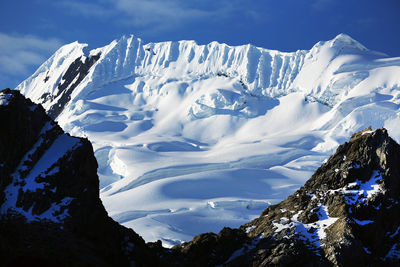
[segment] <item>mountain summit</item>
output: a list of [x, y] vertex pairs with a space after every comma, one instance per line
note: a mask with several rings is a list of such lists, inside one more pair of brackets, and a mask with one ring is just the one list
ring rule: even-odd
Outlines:
[[369, 50], [347, 35], [341, 34], [331, 40], [318, 42], [309, 50], [283, 52], [256, 47], [252, 45], [232, 46], [215, 42], [203, 45], [190, 41], [147, 43], [131, 35], [125, 36], [101, 48], [90, 49], [88, 45], [76, 42], [63, 46], [32, 75], [16, 88], [35, 103], [41, 103], [50, 116], [56, 120], [63, 130], [75, 136], [86, 137], [92, 142], [99, 166], [100, 194], [105, 207], [112, 217], [126, 226], [135, 229], [148, 241], [163, 240], [169, 247], [191, 239], [197, 234], [210, 231], [217, 232], [224, 226], [236, 227], [258, 216], [266, 205], [278, 203], [298, 189], [339, 145], [349, 139], [352, 134], [368, 127], [377, 128], [385, 127], [396, 140], [400, 140], [400, 118], [398, 112], [400, 104], [400, 59]]
[[[85, 95], [90, 95], [99, 88], [108, 84], [135, 76], [158, 76], [165, 75], [168, 71], [168, 76], [176, 78], [193, 78], [219, 75], [238, 78], [246, 87], [245, 89], [255, 95], [275, 97], [284, 95], [294, 91], [299, 91], [317, 98], [323, 97], [326, 102], [332, 104], [337, 102], [332, 92], [322, 90], [321, 81], [315, 78], [322, 75], [333, 75], [337, 69], [330, 69], [329, 65], [339, 57], [348, 54], [359, 53], [377, 58], [382, 57], [383, 54], [369, 50], [346, 34], [340, 34], [332, 40], [318, 43], [310, 50], [301, 50], [291, 53], [287, 53], [246, 45], [233, 47], [215, 42], [205, 45], [199, 45], [194, 41], [188, 41], [153, 43], [145, 44], [142, 40], [131, 35], [124, 36], [120, 39], [104, 47], [90, 50], [87, 45], [76, 42], [63, 46], [29, 78], [16, 88], [34, 101], [42, 104], [51, 114], [54, 118], [58, 116], [62, 109], [68, 103], [67, 98], [73, 102]], [[320, 70], [312, 78], [305, 69], [320, 67]], [[310, 86], [303, 79], [314, 80], [314, 85]], [[330, 77], [332, 84], [337, 80]]]

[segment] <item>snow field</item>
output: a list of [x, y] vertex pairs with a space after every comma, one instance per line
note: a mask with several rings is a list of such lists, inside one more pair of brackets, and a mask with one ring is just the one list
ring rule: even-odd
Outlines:
[[19, 90], [36, 102], [43, 102], [46, 109], [57, 101], [40, 99], [43, 94], [56, 92], [58, 82], [69, 64], [77, 57], [101, 54], [99, 59], [71, 95], [71, 100], [57, 119], [62, 128], [73, 135], [88, 137], [92, 141], [99, 166], [100, 189], [102, 201], [110, 215], [125, 226], [131, 227], [148, 241], [163, 240], [163, 244], [169, 246], [192, 239], [194, 235], [209, 231], [218, 232], [224, 226], [236, 227], [259, 215], [266, 206], [280, 201], [300, 187], [332, 152], [355, 132], [370, 126], [374, 128], [385, 126], [393, 137], [399, 142], [400, 60], [369, 50], [348, 36], [341, 34], [332, 40], [318, 43], [312, 49], [286, 53], [247, 45], [234, 47], [214, 42], [207, 45], [199, 45], [192, 41], [153, 43], [146, 44], [133, 36], [125, 36], [105, 47], [89, 51], [81, 44], [75, 43], [65, 46], [39, 68], [36, 73], [18, 86]]

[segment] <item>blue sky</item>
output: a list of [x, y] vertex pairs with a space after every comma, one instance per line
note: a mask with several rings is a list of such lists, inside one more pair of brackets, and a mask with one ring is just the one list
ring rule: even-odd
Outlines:
[[91, 48], [99, 47], [107, 44], [123, 35], [132, 33], [146, 42], [152, 42], [174, 40], [195, 40], [202, 45], [215, 40], [232, 45], [237, 45], [250, 43], [261, 47], [286, 51], [294, 51], [300, 49], [310, 49], [317, 41], [333, 39], [339, 32], [348, 34], [368, 48], [386, 53], [391, 56], [400, 56], [400, 0], [234, 0], [88, 0], [84, 1], [74, 0], [0, 0], [0, 88], [14, 87], [34, 72], [38, 66], [62, 45], [77, 40], [84, 43], [88, 43]]

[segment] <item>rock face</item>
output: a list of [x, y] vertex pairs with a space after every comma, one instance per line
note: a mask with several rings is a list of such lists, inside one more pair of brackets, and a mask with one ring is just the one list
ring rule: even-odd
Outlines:
[[118, 224], [109, 218], [99, 198], [99, 187], [97, 174], [97, 164], [90, 142], [86, 139], [72, 137], [64, 133], [60, 127], [47, 116], [43, 108], [26, 99], [17, 91], [7, 89], [0, 92], [0, 241], [1, 266], [41, 265], [62, 266], [113, 266], [144, 265], [149, 266], [158, 265], [141, 237], [132, 231]]
[[174, 247], [174, 253], [170, 262], [176, 257], [176, 265], [180, 265], [183, 258], [186, 264], [193, 262], [198, 266], [212, 266], [216, 265], [237, 266], [337, 266], [398, 265], [400, 254], [400, 146], [389, 137], [385, 129], [367, 129], [353, 135], [348, 143], [339, 146], [335, 154], [330, 157], [300, 189], [279, 204], [270, 206], [257, 219], [234, 230], [226, 228], [217, 235], [209, 233], [197, 236], [190, 242]]
[[[55, 95], [46, 94], [42, 95], [42, 101], [49, 101], [48, 97], [53, 102], [56, 98], [56, 102], [49, 108], [48, 113], [49, 116], [54, 119], [60, 114], [64, 107], [69, 101], [71, 98], [71, 94], [73, 91], [86, 76], [88, 74], [90, 67], [99, 59], [100, 55], [99, 54], [88, 57], [84, 57], [82, 56], [73, 61], [64, 74], [61, 79], [61, 82], [57, 86], [57, 94]], [[47, 75], [44, 81], [50, 78]]]

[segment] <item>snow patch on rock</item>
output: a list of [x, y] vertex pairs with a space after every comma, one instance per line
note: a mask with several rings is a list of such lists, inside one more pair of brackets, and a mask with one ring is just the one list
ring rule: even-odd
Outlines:
[[[17, 206], [18, 195], [27, 192], [35, 192], [40, 189], [43, 189], [50, 184], [44, 181], [42, 182], [37, 180], [56, 174], [59, 170], [59, 167], [54, 165], [59, 159], [75, 148], [80, 145], [80, 140], [65, 134], [60, 135], [44, 153], [40, 159], [31, 167], [29, 167], [25, 164], [29, 164], [30, 159], [37, 149], [41, 146], [44, 141], [43, 136], [54, 128], [56, 125], [48, 121], [42, 129], [40, 138], [30, 151], [27, 152], [20, 164], [12, 175], [12, 183], [6, 187], [4, 191], [5, 195], [5, 200], [3, 204], [0, 208], [0, 214], [4, 214], [13, 213], [25, 216], [28, 222], [35, 220], [42, 220], [44, 219], [60, 223], [68, 214], [68, 209], [65, 209], [73, 199], [69, 197], [66, 197], [57, 203], [53, 203], [49, 209], [40, 214], [32, 214], [33, 205], [27, 210]], [[21, 174], [29, 170], [29, 172], [25, 175]]]
[[275, 228], [275, 233], [279, 233], [286, 229], [293, 230], [298, 235], [300, 239], [306, 241], [306, 244], [319, 248], [323, 245], [322, 241], [326, 238], [326, 229], [336, 222], [338, 218], [330, 217], [326, 206], [320, 204], [316, 213], [318, 216], [318, 220], [312, 223], [307, 224], [299, 221], [299, 215], [304, 211], [300, 211], [292, 216], [291, 218], [282, 217], [279, 221], [271, 222]]

